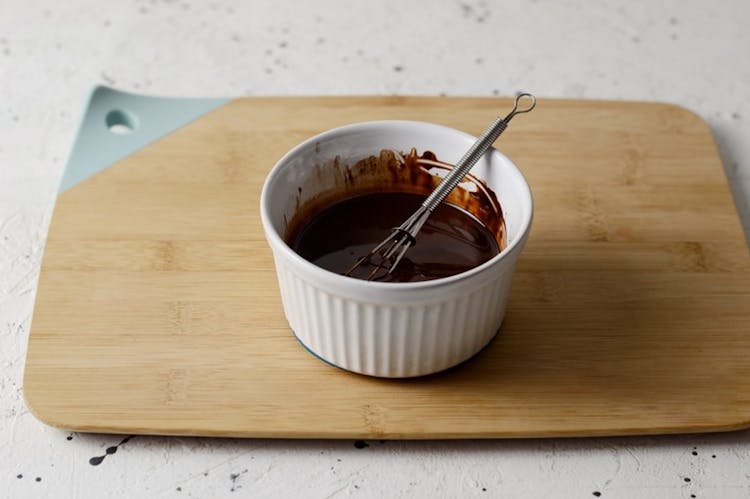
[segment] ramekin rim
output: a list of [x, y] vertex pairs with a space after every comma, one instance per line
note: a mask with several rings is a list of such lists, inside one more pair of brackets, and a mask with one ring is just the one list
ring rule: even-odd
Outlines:
[[264, 180], [260, 197], [260, 208], [262, 225], [269, 244], [282, 252], [285, 256], [332, 286], [346, 286], [365, 291], [370, 290], [385, 290], [400, 291], [429, 289], [442, 287], [469, 279], [500, 263], [511, 256], [524, 241], [531, 225], [534, 209], [530, 185], [521, 171], [510, 158], [494, 147], [490, 148], [488, 153], [498, 155], [507, 162], [512, 174], [517, 176], [523, 189], [524, 200], [528, 203], [528, 210], [514, 239], [497, 255], [480, 265], [455, 275], [424, 281], [401, 283], [369, 281], [341, 275], [318, 266], [298, 255], [286, 242], [273, 226], [269, 212], [268, 191], [269, 186], [282, 170], [284, 164], [302, 150], [316, 142], [330, 138], [342, 132], [381, 126], [415, 126], [431, 128], [456, 134], [473, 142], [477, 138], [470, 134], [454, 128], [434, 123], [411, 120], [375, 120], [347, 124], [330, 129], [310, 137], [296, 145], [282, 156], [273, 166]]

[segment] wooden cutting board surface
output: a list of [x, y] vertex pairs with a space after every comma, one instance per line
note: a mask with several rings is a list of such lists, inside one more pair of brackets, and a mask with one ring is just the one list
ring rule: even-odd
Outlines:
[[295, 144], [323, 130], [360, 120], [409, 119], [441, 123], [478, 135], [495, 114], [510, 107], [510, 99], [460, 98], [335, 97], [327, 98], [245, 98], [232, 101], [59, 195], [43, 261], [27, 356], [24, 391], [30, 410], [45, 423], [78, 431], [259, 437], [434, 438], [610, 435], [730, 430], [750, 426], [750, 257], [709, 127], [695, 114], [668, 104], [541, 99], [534, 113], [516, 121], [497, 145], [523, 170], [534, 192], [535, 217], [530, 240], [520, 260], [505, 321], [496, 339], [473, 360], [441, 374], [410, 380], [375, 379], [341, 371], [314, 358], [295, 340], [284, 319], [271, 256], [263, 236], [258, 206], [262, 181], [276, 160]]

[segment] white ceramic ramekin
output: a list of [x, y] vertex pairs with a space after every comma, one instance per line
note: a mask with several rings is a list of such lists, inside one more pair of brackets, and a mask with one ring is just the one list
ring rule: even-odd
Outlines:
[[[507, 246], [501, 253], [483, 264], [466, 272], [445, 278], [415, 283], [369, 282], [339, 275], [316, 266], [296, 254], [283, 240], [287, 223], [301, 204], [323, 188], [316, 165], [331, 163], [337, 155], [341, 164], [352, 164], [385, 148], [408, 151], [415, 146], [418, 151], [431, 150], [443, 161], [456, 163], [476, 138], [457, 130], [429, 123], [401, 121], [378, 121], [343, 126], [310, 138], [287, 153], [272, 169], [263, 186], [260, 203], [263, 227], [274, 257], [285, 315], [295, 335], [305, 347], [325, 361], [347, 370], [378, 377], [413, 377], [441, 371], [460, 363], [480, 351], [498, 332], [503, 319], [515, 265], [529, 233], [533, 209], [531, 191], [521, 172], [506, 156], [492, 148], [472, 169], [472, 174], [487, 183], [501, 203], [506, 223]], [[300, 204], [300, 189], [304, 194]]]

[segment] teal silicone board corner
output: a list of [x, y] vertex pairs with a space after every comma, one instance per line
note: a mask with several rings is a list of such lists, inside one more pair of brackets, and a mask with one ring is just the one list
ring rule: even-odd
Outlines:
[[97, 86], [92, 91], [78, 129], [74, 145], [65, 169], [59, 190], [62, 192], [102, 170], [119, 160], [229, 101], [225, 98], [169, 98], [145, 96], [123, 92], [104, 86]]

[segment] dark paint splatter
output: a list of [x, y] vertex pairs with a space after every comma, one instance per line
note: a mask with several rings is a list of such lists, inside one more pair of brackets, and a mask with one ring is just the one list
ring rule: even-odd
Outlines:
[[117, 445], [108, 447], [105, 451], [105, 454], [101, 456], [95, 456], [89, 459], [89, 463], [93, 466], [97, 466], [101, 464], [107, 455], [112, 455], [116, 453], [119, 447], [125, 444], [131, 440], [135, 436], [130, 436], [125, 438]]
[[231, 473], [230, 475], [230, 479], [232, 483], [232, 485], [229, 492], [233, 492], [237, 489], [242, 488], [242, 486], [237, 484], [237, 480], [241, 477], [240, 476], [248, 472], [248, 469], [245, 469], [239, 473]]
[[714, 453], [711, 457], [715, 459], [717, 457]]
[[484, 486], [482, 489], [483, 492], [486, 492], [487, 490]]
[[176, 491], [181, 492], [182, 490], [182, 488], [178, 486], [177, 488], [176, 486]]
[[42, 478], [40, 477], [36, 477], [35, 480], [37, 482], [41, 482], [42, 480]]
[[602, 495], [601, 492], [597, 491], [594, 491], [593, 494], [595, 497], [600, 497]]
[[698, 452], [696, 451], [692, 451], [692, 455], [695, 456], [699, 455], [698, 454]]
[[691, 479], [688, 477], [684, 477], [683, 481], [687, 483], [691, 482]]
[[362, 440], [358, 440], [353, 443], [354, 447], [358, 449], [363, 449], [369, 447], [369, 444]]
[[19, 474], [15, 477], [18, 479], [22, 479], [23, 478], [23, 474]]
[[696, 496], [695, 494], [691, 494], [690, 497], [693, 499], [697, 498], [696, 497]]

